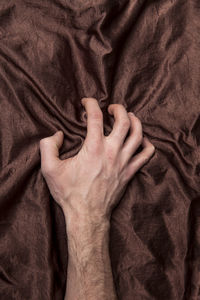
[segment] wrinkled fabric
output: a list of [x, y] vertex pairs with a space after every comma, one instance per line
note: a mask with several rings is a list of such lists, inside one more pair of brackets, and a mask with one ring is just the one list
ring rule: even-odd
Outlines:
[[64, 131], [64, 142], [60, 151], [60, 158], [65, 159], [78, 153], [86, 136], [87, 126], [83, 119], [84, 110], [80, 101], [82, 97], [93, 97], [97, 99], [104, 115], [104, 131], [106, 135], [112, 130], [113, 120], [106, 109], [110, 103], [123, 104], [127, 111], [133, 111], [141, 120], [144, 133], [156, 147], [156, 152], [150, 161], [139, 170], [129, 183], [126, 191], [118, 206], [113, 210], [110, 233], [110, 254], [114, 281], [119, 300], [200, 300], [200, 35], [200, 6], [198, 0], [122, 0], [118, 1], [100, 0], [18, 0], [1, 0], [0, 7], [0, 166], [0, 299], [7, 300], [64, 300], [68, 257], [64, 215], [52, 197], [41, 173], [39, 140], [60, 130]]

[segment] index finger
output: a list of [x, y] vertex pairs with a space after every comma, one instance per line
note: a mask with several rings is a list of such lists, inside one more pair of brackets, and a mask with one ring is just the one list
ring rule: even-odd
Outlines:
[[98, 101], [94, 98], [82, 98], [81, 101], [82, 104], [85, 108], [87, 115], [87, 133], [86, 140], [93, 141], [100, 141], [102, 138], [104, 134], [103, 127], [103, 115], [98, 103]]

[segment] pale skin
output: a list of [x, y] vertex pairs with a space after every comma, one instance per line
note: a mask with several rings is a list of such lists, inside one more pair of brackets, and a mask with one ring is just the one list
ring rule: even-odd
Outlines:
[[[138, 117], [126, 111], [123, 105], [119, 104], [110, 104], [108, 107], [108, 113], [114, 117], [114, 123], [112, 131], [108, 136], [104, 136], [103, 115], [97, 100], [93, 98], [82, 98], [81, 102], [86, 111], [87, 117], [87, 134], [81, 149], [78, 154], [73, 157], [63, 160], [59, 159], [59, 150], [63, 143], [64, 135], [62, 131], [58, 131], [53, 135], [40, 140], [41, 166], [41, 170], [51, 193], [54, 199], [62, 208], [66, 224], [66, 232], [68, 240], [68, 264], [65, 300], [117, 300], [117, 296], [113, 279], [109, 251], [109, 240], [110, 218], [114, 207], [118, 204], [126, 189], [128, 183], [139, 169], [143, 167], [150, 159], [155, 151], [155, 146], [151, 143], [147, 137], [143, 137], [142, 124]], [[143, 149], [138, 153], [134, 154], [141, 144]], [[127, 135], [130, 127], [129, 135]]]

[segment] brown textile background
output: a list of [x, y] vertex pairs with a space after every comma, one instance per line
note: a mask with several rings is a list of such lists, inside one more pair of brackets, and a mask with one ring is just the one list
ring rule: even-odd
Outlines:
[[110, 237], [110, 253], [114, 279], [119, 300], [195, 300], [200, 299], [200, 33], [200, 5], [198, 0], [123, 0], [119, 1], [105, 0], [0, 0], [0, 167], [0, 300], [60, 300], [64, 298], [67, 267], [67, 241], [64, 217], [60, 208], [52, 198], [40, 171], [39, 140], [62, 129], [66, 137], [60, 152], [62, 159], [75, 155], [81, 148], [87, 129], [82, 118], [83, 110], [80, 100], [84, 96], [97, 98], [104, 115], [105, 135], [112, 129], [112, 121], [107, 112], [107, 106], [111, 103], [122, 103], [128, 111], [133, 111], [142, 121], [144, 133], [156, 147], [156, 153], [149, 163], [142, 168], [131, 181], [123, 198], [112, 214]]

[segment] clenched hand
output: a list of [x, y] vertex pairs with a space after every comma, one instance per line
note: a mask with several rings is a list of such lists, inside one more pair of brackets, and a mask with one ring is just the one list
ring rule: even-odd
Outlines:
[[[109, 219], [113, 208], [116, 206], [124, 192], [129, 181], [140, 168], [149, 161], [155, 151], [154, 145], [145, 137], [143, 137], [141, 121], [133, 114], [127, 111], [122, 104], [110, 104], [108, 107], [109, 114], [113, 115], [115, 120], [112, 132], [108, 136], [104, 136], [103, 123], [103, 115], [97, 100], [93, 98], [84, 98], [80, 101], [85, 108], [87, 115], [87, 135], [83, 145], [78, 154], [73, 157], [63, 160], [59, 160], [59, 149], [62, 145], [64, 136], [61, 130], [52, 136], [44, 138], [40, 141], [41, 163], [41, 170], [51, 193], [56, 202], [60, 205], [68, 219], [71, 214], [88, 218]], [[143, 147], [142, 151], [134, 155], [141, 143]], [[125, 139], [130, 127], [130, 132], [125, 142]]]

